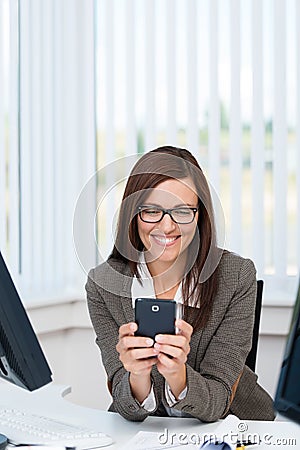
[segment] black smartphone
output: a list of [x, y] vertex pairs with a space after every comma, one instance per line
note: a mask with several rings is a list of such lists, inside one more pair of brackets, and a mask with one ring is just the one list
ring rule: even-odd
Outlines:
[[171, 300], [148, 298], [137, 298], [135, 301], [135, 321], [138, 325], [138, 329], [135, 333], [136, 336], [144, 336], [154, 339], [157, 334], [175, 334], [176, 304], [175, 300]]

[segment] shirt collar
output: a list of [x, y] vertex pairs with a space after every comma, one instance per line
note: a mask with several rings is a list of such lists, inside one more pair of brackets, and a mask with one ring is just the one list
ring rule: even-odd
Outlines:
[[[155, 291], [152, 278], [145, 260], [144, 252], [141, 252], [137, 266], [138, 272], [140, 276], [139, 280], [136, 276], [134, 276], [131, 289], [132, 297], [132, 302], [133, 308], [135, 305], [135, 299], [141, 297], [151, 298], [155, 298]], [[177, 303], [183, 303], [182, 292], [182, 282], [181, 282], [176, 292], [174, 299]]]

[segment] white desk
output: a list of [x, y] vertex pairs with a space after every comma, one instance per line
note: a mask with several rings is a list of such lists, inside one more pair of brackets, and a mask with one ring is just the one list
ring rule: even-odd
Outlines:
[[[149, 417], [142, 423], [127, 421], [117, 414], [105, 411], [92, 409], [73, 404], [63, 398], [72, 390], [68, 387], [51, 384], [40, 389], [32, 393], [0, 380], [0, 406], [3, 405], [27, 410], [61, 420], [74, 424], [86, 425], [98, 430], [106, 433], [113, 437], [115, 443], [111, 446], [105, 448], [113, 450], [119, 449], [140, 430], [147, 431], [163, 432], [167, 428], [170, 432], [185, 433], [189, 435], [193, 433], [214, 433], [216, 427], [215, 423], [207, 424], [203, 424], [196, 419], [178, 418], [169, 418]], [[267, 434], [274, 437], [269, 439], [264, 447], [258, 447], [266, 449], [297, 450], [300, 448], [300, 426], [287, 421], [266, 422], [248, 421], [244, 421], [248, 428], [247, 433], [258, 433], [261, 437]], [[281, 440], [281, 445], [275, 445], [275, 439], [288, 439], [296, 439], [296, 445], [283, 445]]]

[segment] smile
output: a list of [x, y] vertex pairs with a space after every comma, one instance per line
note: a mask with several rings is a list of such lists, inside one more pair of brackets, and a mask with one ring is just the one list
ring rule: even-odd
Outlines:
[[169, 238], [161, 236], [153, 235], [150, 236], [160, 245], [167, 246], [173, 245], [172, 244], [181, 236], [171, 237]]

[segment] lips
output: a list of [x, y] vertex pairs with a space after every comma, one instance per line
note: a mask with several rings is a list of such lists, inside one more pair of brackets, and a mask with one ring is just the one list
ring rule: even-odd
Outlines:
[[166, 247], [168, 247], [174, 244], [181, 236], [174, 236], [170, 237], [155, 235], [151, 235], [151, 238], [159, 245]]

